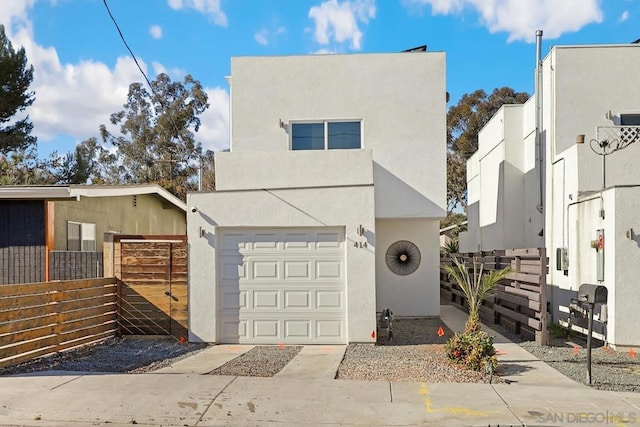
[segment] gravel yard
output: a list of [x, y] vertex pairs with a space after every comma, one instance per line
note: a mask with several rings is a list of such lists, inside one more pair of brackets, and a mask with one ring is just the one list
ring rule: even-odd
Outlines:
[[303, 346], [256, 346], [247, 352], [216, 369], [209, 374], [214, 375], [249, 376], [264, 377], [270, 377], [276, 374], [302, 350]]
[[[603, 390], [640, 392], [640, 363], [634, 351], [615, 351], [603, 346], [602, 342], [594, 341], [592, 345], [592, 387]], [[561, 373], [579, 383], [585, 383], [586, 375], [586, 361], [587, 355], [586, 340], [578, 336], [574, 336], [568, 339], [555, 337], [551, 339], [551, 345], [547, 347], [538, 346], [531, 342], [518, 343], [528, 351]]]
[[[361, 344], [349, 345], [338, 371], [336, 378], [341, 379], [366, 380], [378, 380], [412, 382], [463, 382], [484, 383], [489, 382], [489, 377], [481, 373], [465, 370], [449, 362], [446, 357], [444, 350], [444, 342], [454, 334], [448, 327], [437, 318], [423, 318], [419, 319], [394, 319], [393, 340], [389, 342], [384, 339], [380, 340], [376, 346]], [[500, 382], [499, 378], [494, 377], [492, 382]], [[442, 327], [441, 336], [437, 333]]]
[[123, 336], [110, 338], [99, 343], [38, 359], [11, 367], [0, 369], [0, 375], [6, 375], [53, 370], [83, 372], [143, 373], [167, 366], [173, 362], [189, 356], [206, 348], [208, 344], [192, 343], [179, 344], [174, 338], [160, 337]]
[[[394, 336], [392, 341], [381, 340], [375, 345], [352, 344], [348, 346], [343, 360], [335, 376], [339, 379], [436, 382], [488, 382], [488, 376], [464, 370], [446, 360], [443, 343], [454, 334], [437, 318], [422, 319], [395, 319], [394, 324]], [[107, 340], [81, 349], [69, 351], [0, 370], [0, 375], [6, 375], [53, 370], [84, 372], [143, 373], [167, 366], [176, 361], [194, 354], [206, 348], [207, 344], [188, 343], [182, 344], [171, 338], [157, 337], [126, 336]], [[613, 351], [595, 340], [592, 352], [592, 387], [604, 390], [640, 392], [640, 362], [634, 351]], [[569, 338], [553, 337], [549, 347], [541, 347], [532, 342], [523, 341], [498, 326], [493, 328], [557, 370], [577, 382], [584, 383], [586, 375], [586, 341], [581, 337], [575, 334]], [[269, 377], [280, 371], [300, 350], [302, 346], [258, 346], [248, 352], [215, 370], [210, 374]], [[492, 382], [500, 382], [498, 365], [497, 375]], [[437, 330], [441, 327], [443, 333], [439, 335]]]

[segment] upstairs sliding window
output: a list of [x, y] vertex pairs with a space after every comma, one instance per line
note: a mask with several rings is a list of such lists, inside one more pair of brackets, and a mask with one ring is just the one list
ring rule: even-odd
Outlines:
[[316, 150], [339, 149], [359, 149], [362, 147], [361, 128], [361, 121], [322, 121], [324, 122], [302, 123], [291, 123], [291, 150]]

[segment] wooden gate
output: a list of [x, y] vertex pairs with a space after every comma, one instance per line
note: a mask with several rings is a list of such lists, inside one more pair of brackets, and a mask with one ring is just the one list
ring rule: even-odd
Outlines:
[[[159, 335], [171, 335], [177, 338], [186, 337], [188, 332], [187, 291], [187, 247], [186, 236], [155, 236], [113, 235], [113, 273], [121, 282], [118, 302], [119, 324], [120, 332], [124, 334]], [[107, 247], [105, 243], [105, 255], [109, 256]], [[105, 265], [105, 276], [108, 271]]]

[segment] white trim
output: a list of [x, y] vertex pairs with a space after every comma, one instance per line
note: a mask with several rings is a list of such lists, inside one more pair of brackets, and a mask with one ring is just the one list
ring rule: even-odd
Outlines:
[[63, 199], [85, 197], [99, 197], [120, 196], [150, 194], [155, 194], [185, 212], [188, 210], [186, 204], [166, 190], [155, 184], [149, 184], [147, 185], [111, 186], [89, 185], [51, 186], [0, 186], [0, 199]]

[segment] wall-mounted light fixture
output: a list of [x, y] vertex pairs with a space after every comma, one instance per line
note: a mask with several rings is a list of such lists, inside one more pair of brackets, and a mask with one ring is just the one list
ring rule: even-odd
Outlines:
[[288, 125], [286, 122], [281, 119], [279, 119], [278, 123], [280, 128], [281, 128], [286, 130]]
[[361, 225], [359, 225], [357, 229], [357, 234], [360, 236], [364, 236], [365, 230], [365, 228]]
[[585, 136], [584, 134], [580, 134], [576, 136], [576, 143], [579, 144], [584, 144], [585, 140]]

